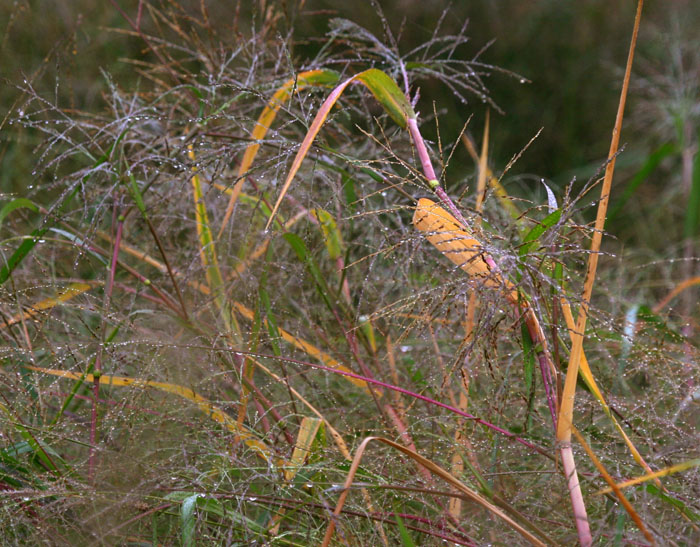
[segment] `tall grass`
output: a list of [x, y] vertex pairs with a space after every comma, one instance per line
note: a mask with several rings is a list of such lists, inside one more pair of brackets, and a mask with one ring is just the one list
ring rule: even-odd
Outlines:
[[[9, 195], [1, 206], [0, 302], [2, 443], [0, 447], [1, 527], [9, 545], [51, 541], [58, 544], [403, 544], [692, 544], [698, 536], [696, 403], [697, 305], [684, 307], [684, 325], [667, 307], [696, 284], [692, 275], [665, 280], [627, 268], [626, 257], [607, 254], [604, 222], [618, 145], [584, 187], [546, 188], [547, 199], [512, 197], [502, 175], [518, 169], [517, 158], [507, 165], [489, 164], [490, 121], [483, 132], [466, 118], [457, 134], [441, 132], [442, 104], [421, 113], [420, 85], [443, 86], [460, 99], [495, 108], [486, 84], [493, 76], [521, 85], [510, 73], [484, 63], [462, 29], [444, 36], [438, 26], [430, 41], [408, 52], [378, 4], [373, 5], [384, 34], [376, 35], [352, 21], [334, 19], [313, 58], [295, 57], [294, 22], [305, 15], [299, 6], [258, 3], [252, 13], [235, 11], [228, 29], [208, 7], [140, 2], [132, 12], [113, 4], [119, 31], [145, 53], [130, 60], [142, 80], [131, 90], [103, 73], [103, 110], [84, 113], [22, 81], [5, 132], [29, 135], [38, 144], [26, 190]], [[697, 217], [689, 207], [678, 257], [695, 261]], [[625, 297], [641, 284], [662, 286], [658, 300]], [[602, 192], [596, 225], [588, 224], [591, 192]], [[698, 154], [691, 162], [690, 204], [697, 198]], [[476, 158], [470, 172], [453, 168], [455, 157]]]

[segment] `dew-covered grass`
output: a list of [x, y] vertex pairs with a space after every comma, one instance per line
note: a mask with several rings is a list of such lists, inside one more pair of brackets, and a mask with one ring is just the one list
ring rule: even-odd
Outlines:
[[[658, 128], [636, 174], [623, 161], [645, 152], [611, 149], [623, 168], [619, 178], [602, 159], [589, 178], [558, 184], [518, 170], [532, 133], [503, 162], [489, 149], [495, 124], [508, 124], [508, 106], [493, 99], [488, 84], [520, 86], [526, 77], [490, 63], [481, 43], [470, 41], [468, 25], [453, 26], [449, 9], [433, 21], [434, 33], [419, 46], [405, 46], [399, 14], [372, 4], [380, 28], [332, 17], [314, 36], [298, 37], [295, 25], [304, 26], [304, 2], [243, 5], [227, 14], [215, 5], [146, 1], [100, 13], [119, 45], [105, 67], [96, 67], [78, 105], [61, 87], [64, 76], [51, 55], [13, 82], [12, 102], [2, 123], [4, 167], [19, 149], [31, 149], [31, 162], [18, 161], [2, 191], [0, 235], [0, 528], [7, 544], [248, 545], [382, 544], [386, 545], [587, 544], [588, 537], [573, 515], [586, 519], [593, 543], [601, 545], [690, 545], [700, 539], [698, 464], [698, 244], [700, 197], [697, 88], [676, 73], [658, 78], [643, 25], [638, 44], [641, 68], [630, 75], [630, 125]], [[604, 232], [594, 225], [607, 170], [613, 196]], [[662, 210], [667, 211], [668, 242], [643, 246]], [[677, 184], [658, 193], [658, 211], [648, 212], [651, 173]], [[698, 74], [693, 49], [683, 49], [669, 66]], [[669, 98], [671, 122], [661, 124], [654, 97]], [[619, 91], [626, 58], [615, 53], [620, 72], [604, 81]], [[55, 89], [36, 87], [41, 71], [51, 72]], [[558, 423], [573, 399], [573, 428]], [[566, 481], [574, 464], [581, 492]], [[459, 120], [463, 102], [477, 114]], [[633, 13], [620, 30], [632, 34]], [[615, 118], [598, 120], [611, 132]], [[56, 48], [73, 48], [75, 37]]]

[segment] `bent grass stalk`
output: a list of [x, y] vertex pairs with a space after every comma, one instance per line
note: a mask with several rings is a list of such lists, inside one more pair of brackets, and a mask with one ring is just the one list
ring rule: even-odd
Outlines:
[[230, 220], [236, 203], [241, 192], [245, 177], [252, 166], [261, 145], [259, 141], [262, 141], [270, 128], [279, 110], [293, 95], [297, 91], [307, 86], [328, 86], [337, 83], [339, 76], [336, 72], [327, 70], [313, 70], [300, 73], [287, 81], [276, 91], [261, 113], [250, 136], [255, 142], [246, 148], [238, 170], [236, 183], [230, 190], [230, 197], [217, 238], [220, 239]]
[[363, 440], [356, 452], [329, 524], [321, 547], [327, 547], [331, 541], [336, 525], [336, 519], [340, 515], [345, 502], [366, 449], [370, 442], [375, 441], [386, 445], [402, 453], [431, 472], [447, 482], [472, 501], [480, 505], [498, 518], [502, 520], [532, 544], [543, 547], [547, 545], [482, 496], [472, 490], [448, 472], [430, 460], [396, 442], [380, 437], [368, 437]]

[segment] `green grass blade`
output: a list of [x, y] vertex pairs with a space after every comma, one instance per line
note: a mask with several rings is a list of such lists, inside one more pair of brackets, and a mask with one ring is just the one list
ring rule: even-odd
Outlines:
[[687, 504], [680, 500], [670, 495], [663, 492], [660, 488], [653, 484], [647, 484], [645, 488], [646, 491], [660, 499], [669, 505], [674, 507], [689, 519], [694, 522], [700, 522], [700, 515], [689, 508]]
[[366, 71], [357, 76], [357, 79], [363, 83], [372, 93], [388, 114], [401, 128], [406, 128], [407, 118], [415, 119], [416, 115], [411, 105], [406, 97], [394, 80], [381, 70], [373, 68]]
[[197, 500], [200, 496], [200, 494], [194, 494], [183, 500], [180, 511], [181, 527], [181, 535], [183, 547], [193, 547], [195, 544], [195, 509], [197, 504]]
[[[0, 270], [0, 285], [6, 282], [14, 270], [31, 251], [44, 234], [46, 233], [51, 225], [51, 222], [46, 222], [44, 226], [34, 230], [28, 238], [24, 240], [6, 262]], [[61, 214], [66, 208], [78, 191], [80, 186], [76, 184], [76, 187], [71, 191], [58, 208], [57, 214]]]
[[559, 222], [562, 214], [561, 209], [557, 209], [549, 214], [539, 223], [535, 226], [524, 236], [522, 245], [519, 250], [519, 256], [522, 257], [526, 255], [530, 252], [537, 246], [537, 242], [542, 235], [550, 228]]
[[332, 294], [318, 266], [306, 247], [302, 239], [294, 233], [287, 233], [283, 236], [295, 252], [300, 260], [306, 265], [307, 269], [312, 276], [318, 291], [320, 295], [330, 310], [334, 311], [334, 300], [331, 295]]
[[416, 544], [413, 539], [403, 521], [398, 510], [398, 506], [396, 504], [394, 507], [394, 517], [397, 524], [401, 541], [401, 545], [404, 547], [416, 547]]
[[13, 200], [5, 205], [0, 209], [0, 229], [5, 218], [12, 212], [20, 208], [26, 208], [38, 213], [39, 209], [31, 200], [24, 198], [18, 198]]

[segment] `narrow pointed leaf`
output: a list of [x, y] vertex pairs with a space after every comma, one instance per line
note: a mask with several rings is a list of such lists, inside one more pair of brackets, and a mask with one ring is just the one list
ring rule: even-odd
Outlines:
[[296, 155], [266, 227], [268, 229], [292, 181], [309, 151], [314, 140], [328, 116], [331, 110], [346, 88], [353, 82], [358, 81], [367, 86], [397, 124], [404, 128], [409, 118], [415, 119], [416, 115], [411, 106], [403, 95], [394, 81], [384, 73], [377, 69], [369, 69], [348, 79], [335, 88], [320, 107]]

